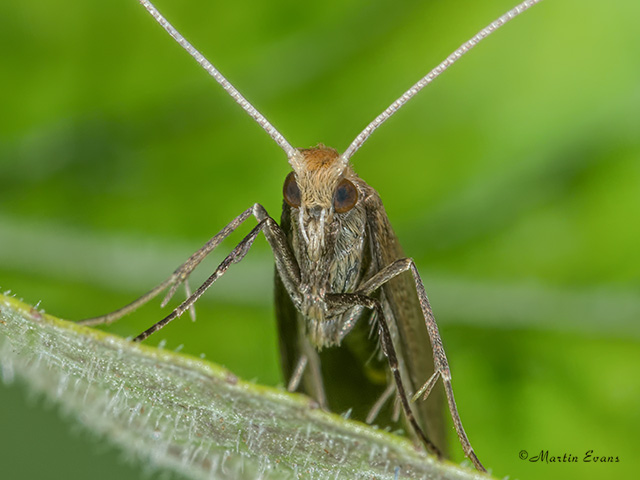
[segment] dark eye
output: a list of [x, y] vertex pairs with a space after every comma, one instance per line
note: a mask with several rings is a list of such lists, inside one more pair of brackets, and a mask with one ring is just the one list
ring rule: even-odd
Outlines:
[[344, 178], [339, 184], [335, 191], [333, 200], [334, 208], [337, 213], [344, 213], [352, 209], [356, 204], [358, 200], [358, 194], [357, 189], [352, 182]]
[[286, 202], [292, 207], [296, 208], [300, 206], [301, 200], [301, 193], [298, 186], [296, 181], [294, 172], [290, 172], [286, 178], [284, 183], [283, 190], [283, 195]]

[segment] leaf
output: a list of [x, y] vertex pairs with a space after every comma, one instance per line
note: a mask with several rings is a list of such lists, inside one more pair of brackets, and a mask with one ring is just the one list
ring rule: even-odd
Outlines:
[[488, 477], [416, 451], [408, 440], [318, 409], [310, 398], [243, 381], [217, 365], [180, 354], [150, 347], [53, 317], [10, 297], [0, 294], [0, 366], [5, 383], [21, 377], [35, 392], [41, 392], [89, 429], [155, 469], [176, 471], [189, 478], [247, 479], [260, 478], [364, 479], [421, 478], [467, 479]]

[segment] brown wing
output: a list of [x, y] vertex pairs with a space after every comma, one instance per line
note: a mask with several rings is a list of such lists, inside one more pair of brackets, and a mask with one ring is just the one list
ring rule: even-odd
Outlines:
[[[380, 299], [392, 333], [405, 387], [411, 394], [417, 391], [429, 378], [433, 372], [433, 355], [424, 317], [418, 299], [414, 279], [410, 272], [405, 272], [383, 285]], [[406, 257], [392, 228], [377, 192], [370, 187], [370, 195], [367, 199], [367, 222], [369, 231], [375, 246], [373, 253], [376, 266], [378, 271], [398, 259]], [[426, 401], [419, 400], [411, 405], [419, 424], [433, 443], [446, 455], [447, 450], [444, 417], [444, 390], [440, 381]]]

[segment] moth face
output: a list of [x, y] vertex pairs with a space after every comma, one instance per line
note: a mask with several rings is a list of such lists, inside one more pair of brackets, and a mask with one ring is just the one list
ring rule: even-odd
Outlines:
[[307, 209], [311, 215], [323, 210], [328, 213], [345, 213], [351, 210], [356, 204], [359, 198], [358, 188], [351, 181], [346, 178], [341, 178], [334, 189], [330, 199], [328, 195], [316, 195], [322, 192], [323, 188], [317, 182], [306, 182], [312, 184], [307, 186], [307, 189], [312, 189], [312, 194], [307, 197], [314, 195], [320, 197], [320, 201], [313, 202], [313, 198], [307, 198], [303, 205], [303, 195], [296, 178], [295, 172], [290, 172], [286, 178], [283, 188], [283, 195], [286, 202], [292, 207], [296, 209], [301, 207]]
[[335, 232], [335, 217], [345, 215], [355, 207], [358, 202], [359, 194], [357, 187], [348, 177], [355, 176], [349, 167], [345, 168], [337, 151], [323, 146], [310, 149], [300, 149], [301, 158], [296, 166], [296, 171], [288, 174], [283, 187], [283, 196], [288, 205], [292, 207], [292, 222], [296, 225], [299, 235], [299, 241], [307, 246], [306, 251], [310, 260], [318, 260], [326, 248], [327, 241]]
[[298, 150], [301, 155], [294, 163], [295, 172], [291, 172], [285, 181], [284, 190], [284, 197], [288, 204], [294, 208], [302, 208], [311, 211], [325, 210], [327, 214], [335, 212], [344, 213], [354, 207], [358, 199], [358, 191], [348, 177], [354, 175], [349, 167], [345, 167], [343, 162], [336, 150], [321, 145], [315, 148]]

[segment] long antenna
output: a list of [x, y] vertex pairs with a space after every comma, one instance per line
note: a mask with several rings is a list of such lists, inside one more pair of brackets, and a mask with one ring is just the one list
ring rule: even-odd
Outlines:
[[417, 82], [373, 120], [353, 141], [341, 156], [344, 166], [346, 166], [352, 155], [357, 151], [376, 129], [395, 113], [421, 90], [441, 74], [481, 41], [506, 23], [537, 3], [542, 0], [526, 0], [509, 11], [490, 24], [479, 32], [453, 52], [442, 62]]
[[278, 145], [284, 150], [292, 166], [299, 153], [284, 137], [252, 104], [195, 48], [165, 19], [151, 2], [144, 0], [138, 0], [163, 28], [213, 77], [234, 100], [257, 122]]

